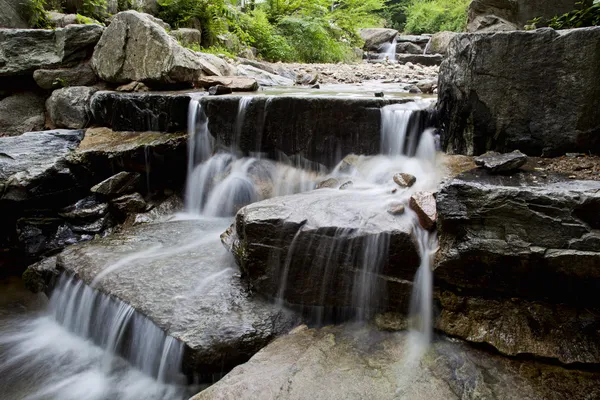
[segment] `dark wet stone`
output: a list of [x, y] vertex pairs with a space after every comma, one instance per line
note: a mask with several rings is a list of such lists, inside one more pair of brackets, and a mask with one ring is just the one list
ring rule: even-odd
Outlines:
[[420, 64], [426, 66], [436, 66], [441, 64], [443, 60], [443, 56], [440, 54], [429, 54], [425, 55], [421, 54], [420, 55], [414, 54], [396, 54], [396, 60], [400, 63], [405, 64], [409, 62], [416, 64]]
[[70, 220], [95, 220], [107, 214], [109, 204], [100, 202], [92, 196], [90, 196], [76, 202], [76, 203], [65, 208], [59, 212], [59, 215], [64, 218]]
[[108, 197], [113, 197], [129, 193], [135, 190], [140, 180], [140, 173], [122, 171], [112, 176], [99, 183], [91, 188], [90, 191]]
[[147, 205], [143, 197], [138, 193], [133, 193], [122, 196], [112, 200], [111, 205], [117, 209], [120, 213], [126, 214], [137, 213], [145, 211], [147, 207]]
[[474, 159], [475, 164], [488, 170], [492, 173], [511, 173], [516, 171], [527, 162], [527, 156], [519, 151], [517, 150], [510, 153], [501, 153], [490, 151]]
[[230, 94], [233, 92], [232, 88], [227, 86], [221, 85], [214, 85], [216, 86], [211, 86], [209, 89], [209, 94], [212, 95], [219, 95]]

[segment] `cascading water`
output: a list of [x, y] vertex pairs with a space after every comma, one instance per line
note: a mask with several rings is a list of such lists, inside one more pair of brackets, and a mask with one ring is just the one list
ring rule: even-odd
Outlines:
[[381, 59], [386, 60], [391, 63], [395, 63], [396, 61], [396, 53], [397, 41], [395, 37], [390, 43], [386, 43], [382, 44], [380, 49]]

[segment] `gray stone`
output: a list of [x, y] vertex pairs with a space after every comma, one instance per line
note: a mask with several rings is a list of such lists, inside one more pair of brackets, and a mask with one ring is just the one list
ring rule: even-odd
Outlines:
[[91, 55], [94, 46], [99, 40], [104, 28], [97, 25], [71, 25], [66, 27], [53, 30], [33, 29], [24, 30], [16, 29], [0, 29], [0, 76], [24, 75], [31, 74], [37, 69], [65, 66], [87, 58]]
[[118, 87], [115, 90], [119, 92], [146, 92], [150, 90], [150, 88], [143, 83], [141, 82], [133, 81], [129, 83]]
[[92, 196], [80, 200], [73, 204], [63, 209], [58, 214], [65, 219], [74, 221], [81, 220], [96, 220], [106, 215], [108, 211], [108, 204], [99, 202]]
[[600, 290], [600, 239], [599, 230], [600, 181], [577, 181], [551, 175], [541, 178], [540, 173], [520, 172], [513, 175], [493, 175], [479, 168], [458, 176], [442, 187], [437, 196], [438, 226], [441, 233], [435, 271], [436, 281], [460, 288], [474, 294], [481, 293], [487, 297], [499, 296], [514, 297], [578, 305], [584, 307], [596, 307], [600, 304], [597, 294]]
[[228, 76], [237, 75], [237, 72], [236, 68], [229, 64], [224, 60], [220, 57], [213, 54], [207, 53], [196, 52], [195, 54], [199, 57], [204, 71], [206, 75], [221, 76]]
[[393, 29], [379, 28], [364, 28], [359, 30], [359, 34], [365, 42], [364, 49], [368, 51], [378, 51], [380, 46], [385, 43], [391, 43], [396, 36], [398, 35], [398, 31]]
[[186, 46], [190, 46], [194, 45], [199, 46], [201, 42], [202, 35], [201, 31], [197, 29], [187, 28], [181, 28], [174, 30], [170, 31], [169, 34], [177, 40], [181, 45]]
[[31, 132], [15, 137], [6, 137], [0, 138], [0, 180], [1, 194], [0, 201], [19, 202], [30, 201], [49, 202], [50, 198], [63, 196], [68, 191], [75, 188], [77, 184], [66, 162], [66, 157], [77, 147], [83, 136], [83, 131], [55, 130], [53, 131]]
[[236, 76], [230, 76], [226, 77], [202, 77], [196, 82], [195, 86], [200, 87], [207, 89], [213, 86], [218, 85], [225, 86], [229, 88], [233, 91], [254, 91], [258, 90], [258, 84], [256, 79]]
[[329, 188], [339, 188], [340, 184], [340, 182], [335, 178], [329, 178], [327, 179], [317, 183], [315, 187], [315, 189]]
[[24, 133], [43, 129], [45, 120], [44, 115], [45, 105], [44, 107], [45, 97], [43, 94], [34, 92], [23, 92], [11, 95], [0, 100], [0, 136], [14, 136]]
[[219, 95], [230, 94], [232, 93], [232, 89], [230, 87], [221, 85], [214, 85], [216, 86], [211, 86], [209, 89], [209, 95]]
[[54, 125], [61, 128], [81, 129], [89, 125], [92, 117], [89, 106], [91, 97], [97, 90], [96, 88], [83, 86], [74, 86], [55, 90], [46, 102], [46, 108], [50, 118]]
[[[408, 306], [412, 279], [420, 261], [417, 244], [413, 234], [413, 222], [409, 216], [392, 216], [385, 208], [386, 197], [360, 191], [322, 189], [306, 193], [274, 198], [251, 204], [241, 209], [236, 216], [234, 231], [224, 234], [223, 240], [231, 249], [239, 266], [256, 291], [269, 297], [279, 297], [289, 303], [306, 307], [337, 307], [358, 309], [366, 312], [381, 307], [402, 310]], [[370, 293], [362, 297], [357, 293]], [[388, 295], [383, 303], [383, 293]]]
[[434, 343], [421, 359], [412, 360], [409, 336], [406, 332], [382, 332], [367, 326], [330, 326], [319, 329], [309, 329], [303, 326], [275, 340], [246, 363], [237, 367], [217, 383], [196, 395], [190, 400], [247, 399], [297, 400], [310, 398], [316, 400], [342, 399], [353, 400], [371, 399], [388, 400], [421, 400], [440, 399], [455, 400], [500, 398], [510, 400], [559, 400], [565, 398], [583, 400], [600, 396], [597, 372], [565, 368], [536, 361], [511, 359], [468, 346], [463, 342], [442, 337]]
[[126, 83], [133, 80], [148, 83], [166, 84], [179, 83], [192, 83], [206, 72], [200, 59], [194, 52], [179, 45], [151, 16], [133, 11], [125, 11], [116, 15], [96, 46], [92, 59], [92, 66], [100, 78], [108, 82], [117, 83]]
[[398, 35], [395, 40], [399, 43], [412, 43], [420, 45], [424, 47], [429, 41], [431, 37], [430, 35]]
[[120, 213], [126, 214], [137, 213], [145, 211], [147, 207], [147, 205], [144, 199], [141, 194], [137, 193], [129, 194], [125, 195], [112, 200], [111, 205], [117, 209]]
[[433, 193], [427, 192], [416, 192], [409, 198], [409, 206], [417, 215], [419, 222], [424, 229], [431, 230], [435, 225], [438, 217], [436, 205], [436, 200]]
[[114, 197], [129, 193], [135, 190], [140, 180], [140, 174], [131, 172], [122, 171], [112, 176], [97, 184], [89, 190], [94, 193], [109, 197]]
[[434, 89], [437, 87], [437, 81], [431, 80], [419, 80], [415, 85], [421, 92], [429, 94], [432, 94]]
[[433, 35], [427, 49], [427, 54], [442, 54], [444, 55], [448, 53], [449, 44], [452, 39], [459, 34], [455, 32], [443, 31], [445, 32], [439, 32]]
[[0, 28], [16, 28], [20, 29], [29, 28], [27, 18], [19, 11], [19, 2], [15, 2], [14, 0], [0, 0], [0, 10], [3, 10], [0, 14]]
[[413, 186], [416, 181], [416, 177], [412, 175], [405, 173], [396, 173], [398, 174], [394, 174], [393, 179], [395, 183], [399, 186], [403, 188], [405, 188]]
[[397, 53], [414, 54], [423, 54], [423, 49], [419, 45], [409, 42], [399, 42], [401, 43], [397, 43], [396, 50]]
[[252, 78], [256, 79], [258, 83], [262, 86], [290, 86], [294, 85], [295, 81], [289, 78], [272, 73], [255, 67], [251, 65], [239, 65], [237, 68], [238, 75]]
[[33, 72], [33, 77], [38, 86], [44, 89], [56, 89], [69, 86], [91, 86], [97, 82], [97, 78], [89, 63], [82, 63], [75, 67], [71, 68], [47, 69], [40, 69]]
[[[169, 335], [183, 342], [185, 346], [184, 366], [185, 370], [208, 376], [225, 372], [249, 358], [278, 335], [285, 332], [296, 319], [280, 308], [250, 294], [226, 251], [218, 242], [218, 233], [226, 228], [221, 224], [191, 220], [144, 224], [104, 238], [72, 246], [62, 252], [57, 258], [56, 269], [76, 275], [89, 285], [96, 278], [98, 290], [119, 299], [132, 306]], [[131, 260], [125, 267], [109, 273], [108, 268], [134, 252], [158, 247], [162, 249], [156, 256]], [[30, 275], [43, 283], [30, 282], [32, 287], [43, 285], [53, 272], [31, 271]]]
[[425, 55], [421, 54], [396, 54], [396, 59], [399, 63], [404, 64], [411, 63], [416, 64], [420, 64], [426, 66], [436, 66], [441, 64], [443, 60], [443, 56], [439, 54], [429, 54]]
[[[442, 130], [442, 147], [449, 153], [479, 155], [489, 150], [506, 152], [518, 149], [531, 156], [551, 156], [575, 151], [600, 153], [600, 113], [595, 112], [600, 91], [600, 83], [596, 78], [600, 73], [600, 64], [587, 62], [600, 56], [600, 27], [558, 31], [543, 29], [531, 31], [499, 32], [495, 34], [461, 34], [452, 40], [447, 60], [440, 66], [438, 111]], [[540, 99], [552, 99], [549, 103], [541, 106]], [[585, 58], [569, 56], [573, 54], [588, 54]]]
[[527, 162], [527, 156], [516, 149], [514, 152], [501, 154], [496, 152], [488, 152], [474, 159], [475, 164], [488, 170], [492, 173], [511, 173], [516, 171]]

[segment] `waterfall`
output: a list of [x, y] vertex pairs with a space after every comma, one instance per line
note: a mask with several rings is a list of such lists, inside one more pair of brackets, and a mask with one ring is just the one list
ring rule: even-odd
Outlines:
[[[396, 156], [405, 155], [412, 156], [419, 151], [421, 156], [428, 156], [435, 155], [435, 143], [431, 148], [428, 136], [433, 135], [430, 130], [425, 136], [423, 133], [425, 126], [418, 120], [426, 114], [422, 110], [428, 107], [432, 103], [428, 101], [416, 101], [402, 104], [395, 104], [383, 107], [381, 110], [381, 154], [391, 156]], [[427, 143], [423, 143], [421, 139], [426, 136]]]
[[424, 50], [423, 55], [427, 55], [429, 51], [431, 44], [432, 40], [432, 36], [428, 41], [426, 45]]
[[395, 37], [390, 43], [385, 43], [381, 45], [380, 49], [380, 53], [383, 60], [386, 60], [391, 63], [395, 63], [396, 61], [396, 53], [397, 41]]

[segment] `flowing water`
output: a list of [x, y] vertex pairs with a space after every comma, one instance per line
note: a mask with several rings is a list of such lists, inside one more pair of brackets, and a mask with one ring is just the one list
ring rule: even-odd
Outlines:
[[[197, 389], [186, 385], [186, 380], [181, 371], [183, 344], [168, 336], [149, 320], [121, 301], [103, 294], [94, 288], [107, 276], [128, 267], [134, 261], [167, 257], [182, 249], [151, 247], [142, 249], [105, 268], [89, 286], [72, 276], [62, 275], [51, 297], [47, 312], [12, 321], [0, 338], [0, 383], [7, 384], [6, 399], [132, 399], [184, 399]], [[189, 144], [185, 208], [186, 215], [196, 218], [233, 217], [240, 208], [250, 203], [272, 197], [304, 192], [314, 189], [318, 182], [334, 177], [340, 181], [351, 180], [344, 193], [351, 192], [363, 211], [361, 215], [380, 212], [381, 206], [399, 200], [389, 195], [396, 186], [392, 179], [395, 172], [406, 172], [418, 177], [415, 186], [401, 192], [401, 201], [407, 205], [405, 217], [412, 220], [422, 263], [416, 273], [410, 312], [410, 320], [415, 339], [415, 359], [420, 356], [431, 339], [432, 323], [431, 287], [432, 283], [431, 259], [436, 247], [436, 237], [421, 228], [414, 213], [408, 207], [408, 196], [418, 190], [430, 190], [437, 185], [435, 139], [431, 130], [425, 129], [421, 110], [430, 103], [416, 102], [382, 108], [381, 154], [374, 156], [351, 155], [330, 171], [303, 158], [282, 155], [276, 160], [240, 155], [239, 146], [247, 108], [253, 97], [241, 97], [236, 119], [235, 134], [230, 147], [218, 146], [208, 127], [200, 97], [190, 100], [188, 119]], [[277, 300], [283, 307], [286, 293], [290, 286], [288, 271], [291, 262], [303, 256], [309, 269], [320, 274], [319, 302], [323, 302], [329, 294], [336, 265], [352, 264], [355, 269], [351, 290], [346, 294], [356, 319], [365, 320], [384, 305], [385, 294], [379, 278], [388, 252], [390, 237], [385, 233], [375, 233], [357, 241], [355, 229], [337, 228], [328, 241], [312, 242], [296, 247], [296, 241], [302, 234], [301, 228], [292, 242], [281, 272]], [[206, 278], [199, 286], [204, 287], [231, 273], [228, 267]], [[313, 247], [327, 256], [311, 261], [307, 255]], [[395, 57], [395, 40], [388, 50]], [[368, 227], [368, 217], [361, 221]]]
[[381, 59], [386, 60], [391, 63], [395, 63], [396, 61], [396, 52], [397, 42], [395, 37], [392, 42], [382, 44], [380, 48], [380, 55]]

